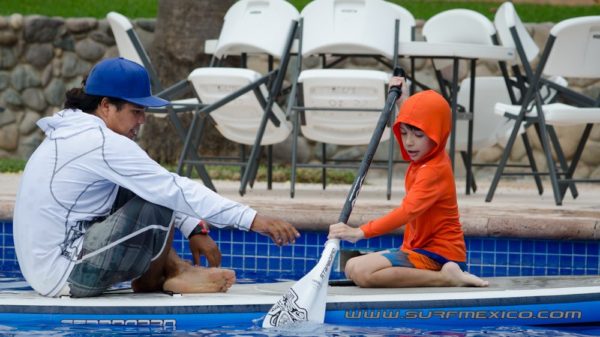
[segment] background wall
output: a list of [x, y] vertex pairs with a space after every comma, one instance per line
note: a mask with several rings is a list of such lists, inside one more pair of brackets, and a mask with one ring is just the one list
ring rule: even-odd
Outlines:
[[[0, 106], [6, 109], [0, 113], [0, 157], [27, 158], [44, 137], [35, 124], [38, 119], [60, 110], [66, 90], [80, 85], [83, 78], [95, 63], [101, 59], [118, 55], [111, 29], [105, 19], [26, 16], [16, 14], [6, 17], [0, 17]], [[171, 161], [178, 159], [179, 148], [161, 148], [161, 137], [155, 137], [171, 129], [167, 122], [150, 117], [140, 143], [156, 160]], [[576, 173], [577, 177], [589, 177], [600, 178], [600, 128], [595, 127]], [[564, 150], [568, 158], [572, 155], [583, 127], [557, 128]], [[149, 50], [154, 38], [155, 21], [150, 19], [133, 20], [136, 31]], [[436, 89], [431, 62], [421, 59], [417, 64], [417, 79]], [[491, 163], [497, 162], [502, 152], [502, 146], [498, 144], [479, 150], [474, 161]], [[570, 79], [569, 86], [596, 97], [600, 91], [600, 84], [586, 80]], [[332, 146], [327, 149], [329, 155], [340, 159], [361, 157], [362, 149]], [[540, 47], [544, 46], [551, 23], [529, 25], [529, 29]], [[320, 147], [302, 140], [300, 152], [302, 162], [314, 160], [319, 157]], [[479, 62], [477, 73], [479, 76], [498, 75], [498, 66], [490, 62]], [[275, 155], [280, 162], [289, 162], [289, 142], [276, 146]], [[516, 162], [524, 162], [525, 152], [519, 141], [510, 159]], [[543, 168], [545, 164], [538, 142], [532, 133], [533, 144], [538, 164]], [[214, 133], [209, 141], [219, 145], [228, 141]], [[251, 68], [265, 69], [262, 58], [251, 62]], [[379, 151], [381, 158], [385, 157], [387, 144], [381, 144]], [[235, 151], [235, 146], [219, 146], [220, 151]], [[310, 67], [315, 65], [318, 60], [307, 60], [305, 66]], [[492, 172], [490, 168], [481, 170], [477, 174], [488, 174]], [[466, 75], [466, 67], [461, 67], [461, 77]], [[348, 64], [349, 68], [362, 64]], [[463, 170], [459, 164], [458, 175]], [[198, 41], [198, 45], [202, 45], [204, 41]], [[176, 137], [173, 133], [167, 137]]]

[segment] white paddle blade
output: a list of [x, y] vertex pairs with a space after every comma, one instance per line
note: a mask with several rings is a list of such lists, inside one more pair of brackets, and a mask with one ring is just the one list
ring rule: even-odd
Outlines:
[[327, 241], [322, 255], [318, 263], [313, 269], [290, 288], [268, 312], [262, 324], [263, 328], [286, 326], [296, 322], [307, 321], [319, 323], [323, 323], [325, 314], [327, 289], [329, 278], [334, 260], [336, 255], [339, 250], [339, 239], [333, 239]]

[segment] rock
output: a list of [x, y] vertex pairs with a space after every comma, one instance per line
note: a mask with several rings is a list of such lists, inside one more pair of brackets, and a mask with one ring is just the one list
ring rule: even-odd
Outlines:
[[94, 29], [98, 26], [98, 21], [94, 18], [70, 18], [65, 21], [65, 26], [68, 32], [77, 34], [84, 33], [88, 32]]
[[23, 26], [24, 19], [22, 15], [17, 13], [13, 14], [12, 14], [9, 19], [11, 28], [16, 31], [21, 29]]
[[31, 16], [26, 19], [23, 31], [23, 36], [26, 43], [33, 43], [37, 42], [41, 43], [48, 42], [52, 42], [58, 36], [59, 30], [64, 24], [64, 21], [59, 19], [39, 16]]
[[34, 68], [27, 64], [20, 64], [12, 71], [11, 76], [11, 83], [13, 88], [20, 91], [26, 88], [33, 87], [39, 87], [41, 84], [41, 79], [39, 73], [33, 69]]
[[36, 111], [42, 112], [45, 109], [47, 105], [42, 89], [36, 88], [28, 88], [23, 91], [22, 96], [24, 105]]
[[16, 150], [18, 146], [19, 135], [18, 128], [16, 123], [13, 123], [0, 128], [0, 149], [5, 150], [10, 152]]
[[0, 104], [2, 104], [5, 108], [6, 106], [13, 107], [19, 107], [23, 105], [23, 103], [22, 99], [20, 95], [17, 91], [12, 88], [9, 88], [5, 90], [4, 91], [0, 97]]
[[588, 141], [583, 152], [581, 160], [582, 160], [587, 164], [594, 167], [599, 165], [600, 163], [600, 142], [592, 141]]
[[0, 47], [0, 69], [10, 69], [14, 67], [17, 63], [17, 56], [15, 52], [15, 49], [12, 48]]
[[27, 50], [25, 54], [25, 58], [27, 62], [31, 64], [35, 67], [39, 69], [43, 68], [50, 63], [53, 58], [54, 54], [54, 49], [52, 45], [48, 43], [40, 44], [35, 43], [28, 45]]
[[92, 62], [96, 62], [98, 60], [104, 55], [105, 51], [105, 47], [101, 44], [91, 39], [86, 39], [76, 42], [75, 47], [75, 53], [79, 56], [84, 60]]
[[15, 45], [18, 41], [18, 38], [16, 34], [11, 30], [4, 30], [0, 31], [0, 45], [3, 46], [11, 46]]
[[0, 71], [0, 91], [6, 89], [10, 84], [10, 75], [8, 72], [4, 71]]
[[19, 131], [21, 135], [27, 135], [38, 128], [36, 124], [36, 123], [40, 118], [40, 114], [37, 113], [32, 111], [26, 111], [22, 120], [19, 125]]
[[65, 100], [66, 87], [64, 83], [61, 79], [53, 79], [49, 85], [44, 89], [44, 96], [46, 100], [50, 105], [57, 106], [62, 106]]
[[14, 112], [10, 110], [6, 109], [2, 112], [0, 112], [0, 127], [13, 123], [16, 121], [16, 117]]

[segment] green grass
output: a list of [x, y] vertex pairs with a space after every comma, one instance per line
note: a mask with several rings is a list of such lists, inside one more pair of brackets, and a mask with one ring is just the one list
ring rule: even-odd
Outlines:
[[[157, 14], [158, 0], [26, 0], [1, 0], [0, 5], [0, 14], [5, 16], [17, 13], [26, 15], [37, 14], [48, 16], [73, 17], [89, 17], [102, 18], [110, 11], [116, 11], [132, 18], [154, 18]], [[538, 4], [516, 4], [515, 6], [520, 16], [524, 22], [557, 22], [567, 18], [588, 15], [600, 15], [600, 5], [586, 6], [566, 6]], [[466, 8], [475, 10], [493, 19], [495, 10], [501, 2], [455, 1], [431, 0], [389, 0], [401, 5], [411, 12], [418, 19], [427, 19], [439, 12], [453, 8]], [[300, 11], [311, 0], [290, 0]], [[202, 0], [206, 1], [219, 1], [217, 0]]]
[[[239, 181], [241, 177], [241, 173], [239, 167], [231, 166], [207, 166], [207, 170], [211, 178], [217, 180], [230, 180]], [[327, 184], [351, 184], [355, 177], [355, 170], [349, 169], [327, 169]], [[321, 170], [315, 169], [298, 168], [297, 173], [296, 182], [303, 183], [321, 183]], [[287, 166], [274, 166], [272, 176], [272, 182], [283, 182], [290, 181], [291, 173], [291, 169], [289, 165]], [[258, 170], [256, 180], [259, 181], [267, 181], [267, 166], [261, 165]], [[176, 171], [176, 165], [162, 164], [166, 169], [172, 172]], [[199, 178], [194, 170], [191, 178]]]
[[22, 159], [21, 159], [0, 158], [0, 173], [17, 173], [22, 172], [25, 166], [26, 160]]
[[[217, 180], [240, 180], [240, 168], [232, 166], [208, 166], [207, 169], [211, 178]], [[355, 176], [355, 170], [347, 169], [327, 169], [327, 184], [351, 184]], [[20, 159], [0, 158], [0, 173], [18, 173], [22, 172], [26, 164], [26, 160]], [[317, 169], [311, 169], [299, 168], [297, 171], [297, 177], [296, 181], [300, 183], [321, 183], [321, 170]], [[289, 166], [275, 166], [273, 170], [273, 175], [272, 180], [275, 182], [285, 182], [290, 180], [291, 170]], [[267, 170], [266, 166], [260, 166], [257, 175], [257, 181], [267, 181]], [[176, 165], [168, 164], [162, 164], [166, 169], [172, 172], [176, 172]], [[192, 178], [199, 178], [194, 170]]]

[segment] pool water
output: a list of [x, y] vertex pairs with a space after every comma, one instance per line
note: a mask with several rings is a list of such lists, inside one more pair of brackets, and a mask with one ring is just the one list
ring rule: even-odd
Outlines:
[[[459, 329], [421, 326], [409, 326], [400, 328], [343, 326], [324, 324], [305, 324], [288, 329], [261, 329], [261, 322], [250, 322], [243, 326], [229, 326], [191, 331], [176, 331], [154, 327], [67, 327], [25, 326], [16, 322], [8, 324], [0, 325], [0, 336], [220, 336], [504, 336], [508, 337], [527, 336], [559, 337], [584, 336], [600, 336], [600, 326], [568, 327], [488, 327]], [[584, 275], [598, 275], [600, 268], [600, 242], [596, 240], [562, 241], [518, 238], [488, 238], [466, 237], [469, 272], [484, 277], [507, 276]], [[234, 269], [239, 283], [271, 282], [289, 280], [297, 280], [310, 271], [319, 259], [326, 239], [326, 233], [305, 231], [295, 245], [280, 247], [273, 245], [268, 238], [255, 233], [230, 230], [213, 230], [210, 234], [219, 246], [223, 255], [222, 267]], [[0, 292], [18, 289], [29, 289], [27, 283], [22, 279], [16, 258], [12, 236], [12, 221], [0, 221]], [[351, 250], [374, 251], [401, 245], [401, 236], [388, 235], [371, 240], [362, 240], [358, 246], [344, 242], [341, 247], [342, 252]], [[186, 240], [178, 232], [173, 245], [182, 257], [191, 261], [191, 254]], [[343, 278], [339, 258], [334, 264], [331, 279]], [[118, 287], [128, 287], [127, 283]]]
[[[318, 324], [306, 322], [283, 328], [263, 329], [261, 319], [241, 325], [229, 325], [216, 328], [193, 330], [175, 330], [163, 327], [105, 326], [52, 326], [23, 324], [17, 321], [9, 324], [0, 325], [0, 336], [63, 336], [67, 337], [90, 336], [224, 336], [334, 336], [338, 337], [347, 336], [400, 336], [404, 337], [419, 336], [462, 336], [535, 337], [564, 337], [587, 336], [600, 336], [600, 326], [543, 327], [505, 326], [495, 326], [471, 327], [460, 329], [455, 327], [425, 326], [410, 326], [398, 328], [375, 326], [348, 326], [328, 324]], [[12, 273], [0, 273], [0, 292], [18, 290], [31, 290], [26, 281]], [[240, 273], [239, 280], [244, 283], [256, 283], [256, 273]], [[261, 281], [267, 282], [284, 281], [271, 278], [262, 278]], [[126, 282], [117, 287], [129, 287]]]

